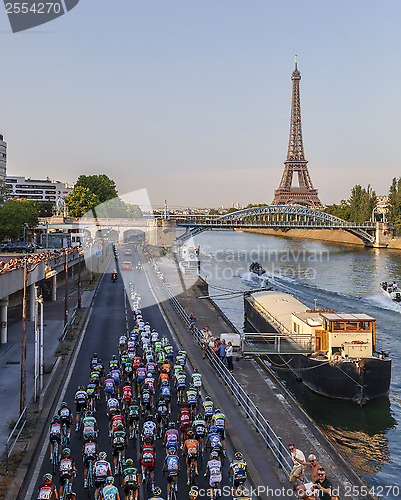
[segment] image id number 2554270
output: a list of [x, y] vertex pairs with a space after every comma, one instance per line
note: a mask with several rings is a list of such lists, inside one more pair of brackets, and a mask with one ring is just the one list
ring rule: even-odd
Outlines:
[[31, 4], [27, 2], [7, 2], [6, 5], [6, 10], [7, 14], [26, 14], [30, 13], [43, 14], [52, 14], [50, 13], [58, 14], [61, 12], [62, 8], [61, 2], [40, 2]]

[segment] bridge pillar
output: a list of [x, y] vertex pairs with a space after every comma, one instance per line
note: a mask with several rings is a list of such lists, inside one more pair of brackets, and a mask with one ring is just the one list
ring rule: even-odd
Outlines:
[[373, 244], [373, 248], [386, 248], [394, 236], [394, 228], [391, 223], [383, 222], [376, 222], [375, 238], [375, 242]]
[[8, 305], [8, 297], [1, 300], [0, 301], [0, 320], [1, 340], [1, 344], [6, 344], [7, 342], [7, 333]]
[[57, 299], [57, 275], [54, 275], [52, 278], [52, 301], [56, 301]]
[[36, 299], [35, 288], [35, 283], [34, 283], [29, 286], [29, 321], [34, 321], [35, 319], [35, 303]]
[[153, 219], [148, 221], [147, 222], [146, 235], [146, 239], [147, 243], [153, 246], [165, 247], [166, 248], [171, 247], [176, 238], [176, 222], [164, 219]]

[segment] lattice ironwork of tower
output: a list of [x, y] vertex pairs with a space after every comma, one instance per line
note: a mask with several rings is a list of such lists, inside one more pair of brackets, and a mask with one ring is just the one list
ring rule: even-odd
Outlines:
[[[304, 152], [302, 133], [300, 93], [300, 84], [301, 76], [297, 66], [297, 60], [295, 57], [295, 68], [291, 77], [293, 84], [290, 132], [287, 158], [284, 163], [285, 167], [279, 187], [275, 192], [274, 199], [271, 205], [293, 205], [293, 204], [306, 205], [315, 208], [324, 208], [318, 196], [318, 190], [314, 188], [310, 177]], [[293, 177], [296, 172], [298, 175], [298, 186], [293, 186]]]

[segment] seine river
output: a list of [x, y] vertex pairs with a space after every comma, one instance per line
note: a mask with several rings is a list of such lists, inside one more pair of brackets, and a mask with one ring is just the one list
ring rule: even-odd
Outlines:
[[[270, 285], [281, 291], [288, 292], [313, 309], [316, 301], [318, 309], [333, 309], [339, 312], [364, 312], [376, 318], [376, 349], [388, 352], [392, 358], [392, 379], [389, 397], [369, 402], [363, 407], [318, 396], [294, 381], [285, 371], [281, 370], [279, 374], [288, 388], [297, 398], [309, 414], [330, 437], [371, 485], [390, 486], [401, 486], [401, 436], [399, 428], [401, 420], [401, 307], [383, 295], [378, 284], [382, 281], [396, 281], [401, 287], [401, 252], [360, 248], [355, 246], [230, 231], [203, 232], [193, 242], [201, 248], [201, 274], [211, 286], [210, 295], [217, 296], [227, 292], [218, 289], [246, 290], [259, 287], [262, 281], [252, 279], [248, 269], [251, 261], [259, 261], [268, 272]], [[231, 299], [215, 297], [216, 302], [237, 327], [242, 331], [244, 324], [242, 295]], [[308, 454], [314, 450], [303, 450]]]

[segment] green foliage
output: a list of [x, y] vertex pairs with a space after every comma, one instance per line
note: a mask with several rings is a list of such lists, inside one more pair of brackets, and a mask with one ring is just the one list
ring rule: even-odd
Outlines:
[[116, 187], [115, 182], [106, 175], [104, 173], [99, 175], [89, 175], [91, 176], [82, 175], [78, 177], [75, 187], [80, 186], [88, 189], [96, 196], [99, 201], [99, 203], [103, 203], [107, 201], [117, 197], [118, 195]]
[[219, 213], [216, 209], [212, 209], [210, 210], [208, 215], [219, 215]]
[[401, 177], [399, 178], [393, 178], [392, 183], [389, 190], [389, 194], [387, 214], [387, 219], [392, 222], [396, 227], [399, 233], [401, 230]]
[[362, 222], [370, 220], [377, 201], [376, 193], [372, 189], [370, 185], [365, 189], [358, 185], [357, 185], [352, 188], [350, 199], [346, 200], [342, 200], [339, 205], [335, 204], [326, 207], [325, 212], [345, 220], [355, 222]]
[[33, 201], [34, 205], [38, 211], [38, 216], [41, 217], [51, 217], [54, 213], [55, 203], [54, 203], [50, 201]]
[[124, 202], [118, 197], [116, 197], [96, 207], [96, 216], [103, 218], [138, 218], [143, 217], [143, 213], [138, 205], [131, 205]]
[[0, 240], [9, 239], [17, 239], [22, 237], [24, 232], [24, 228], [29, 229], [34, 228], [38, 223], [38, 211], [33, 201], [22, 199], [20, 200], [8, 200], [4, 202], [4, 204], [0, 209]]
[[78, 185], [75, 185], [73, 191], [65, 198], [65, 202], [68, 208], [68, 212], [70, 216], [75, 217], [82, 217], [87, 212], [94, 207], [100, 203], [98, 198], [89, 188]]

